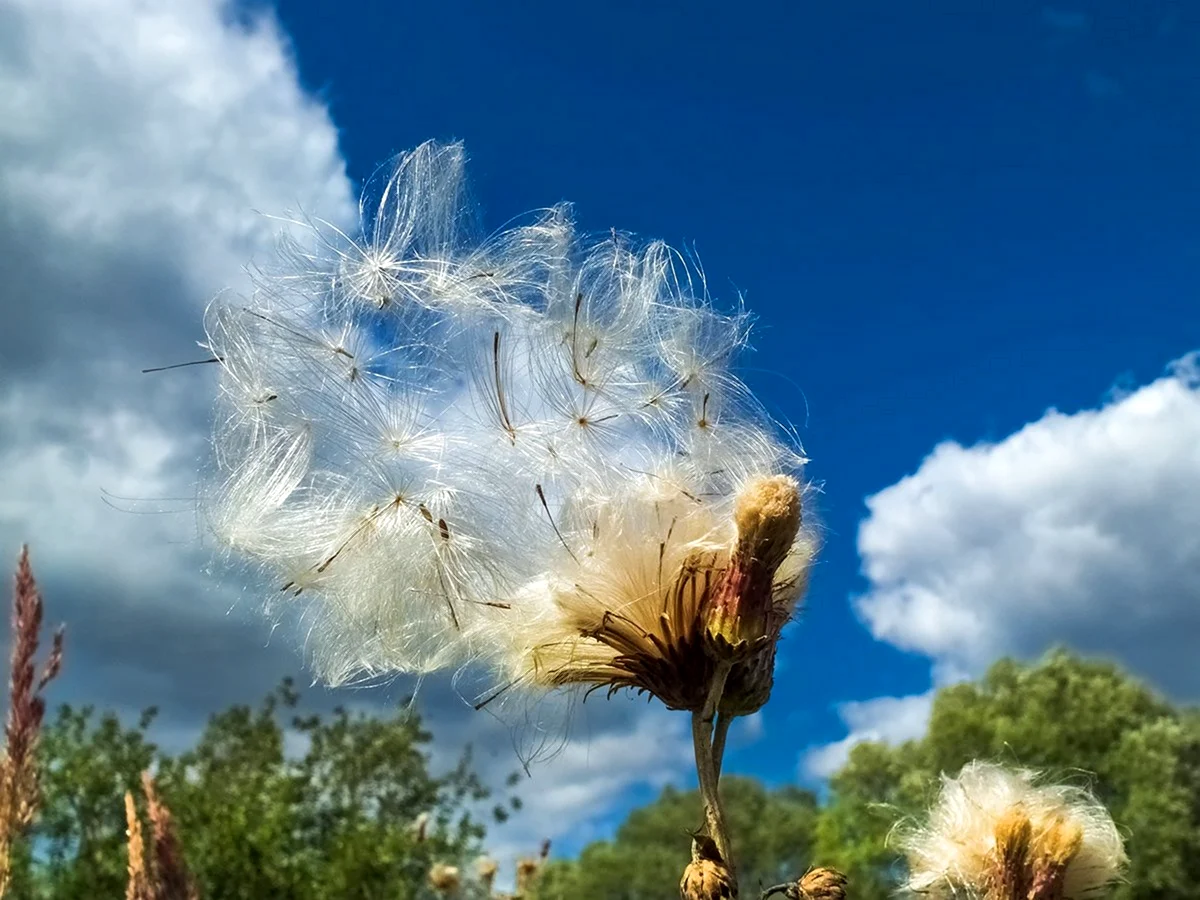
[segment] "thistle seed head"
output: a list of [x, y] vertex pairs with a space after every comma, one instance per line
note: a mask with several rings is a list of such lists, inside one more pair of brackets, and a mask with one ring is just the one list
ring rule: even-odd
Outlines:
[[[800, 522], [801, 456], [730, 369], [746, 339], [745, 314], [716, 311], [701, 271], [660, 242], [639, 243], [615, 231], [598, 238], [578, 234], [566, 205], [482, 239], [467, 227], [462, 146], [430, 144], [404, 155], [366, 196], [357, 228], [311, 221], [292, 226], [250, 300], [221, 299], [208, 310], [208, 348], [221, 367], [212, 472], [202, 499], [212, 529], [230, 552], [258, 563], [269, 582], [268, 612], [304, 615], [315, 665], [328, 682], [480, 664], [496, 672], [502, 685], [627, 687], [652, 693], [671, 706], [693, 708], [708, 683], [706, 645], [744, 649], [783, 626], [803, 586], [816, 539]], [[743, 707], [769, 691], [769, 653], [755, 659]]]
[[932, 895], [935, 900], [965, 895], [994, 900], [1060, 900], [1084, 897], [1114, 882], [1126, 860], [1122, 840], [1108, 812], [1087, 792], [1079, 788], [1037, 783], [1036, 773], [977, 762], [968, 764], [956, 778], [944, 777], [941, 795], [931, 811], [928, 824], [907, 830], [901, 843], [908, 857], [910, 877], [906, 887], [912, 892]]
[[479, 858], [476, 862], [476, 872], [479, 879], [489, 891], [494, 883], [499, 867], [497, 861], [489, 857], [484, 856]]

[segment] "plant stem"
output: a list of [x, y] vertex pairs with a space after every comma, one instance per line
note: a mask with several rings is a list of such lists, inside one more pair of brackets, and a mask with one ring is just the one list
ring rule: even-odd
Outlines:
[[729, 729], [734, 717], [721, 712], [717, 717], [713, 739], [713, 757], [716, 774], [719, 779], [722, 770], [725, 747]]
[[713, 734], [713, 723], [729, 672], [732, 667], [730, 663], [721, 663], [716, 669], [703, 709], [692, 713], [692, 726], [694, 749], [701, 796], [705, 809], [705, 816], [709, 834], [714, 841], [725, 865], [732, 876], [736, 878], [730, 840], [719, 793], [719, 775], [718, 762], [714, 755]]

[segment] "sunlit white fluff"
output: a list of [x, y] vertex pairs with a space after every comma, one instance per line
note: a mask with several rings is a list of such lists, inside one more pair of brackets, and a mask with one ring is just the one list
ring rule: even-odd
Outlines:
[[906, 886], [910, 892], [936, 898], [1000, 896], [987, 892], [998, 863], [997, 848], [1003, 839], [1004, 824], [1016, 812], [1031, 824], [1031, 852], [1036, 858], [1039, 844], [1053, 842], [1056, 832], [1068, 831], [1077, 836], [1078, 846], [1066, 867], [1060, 895], [1068, 900], [1090, 897], [1114, 881], [1126, 859], [1122, 838], [1107, 810], [1086, 789], [1042, 782], [1035, 772], [976, 761], [966, 765], [956, 777], [943, 776], [941, 792], [925, 824], [901, 830], [899, 845], [908, 858], [910, 876]]
[[[780, 438], [728, 367], [745, 337], [744, 315], [720, 315], [710, 306], [703, 278], [663, 243], [640, 244], [616, 232], [594, 240], [576, 235], [569, 207], [560, 206], [478, 241], [465, 214], [462, 147], [430, 143], [402, 156], [363, 205], [360, 233], [350, 235], [320, 220], [304, 220], [306, 238], [284, 240], [278, 260], [260, 270], [258, 290], [247, 302], [221, 298], [207, 313], [208, 346], [221, 361], [222, 374], [214, 434], [216, 472], [205, 498], [211, 528], [227, 547], [258, 562], [274, 582], [270, 606], [303, 605], [320, 674], [333, 682], [391, 672], [424, 672], [480, 660], [519, 680], [589, 654], [601, 662], [614, 652], [580, 635], [577, 621], [651, 600], [704, 550], [718, 566], [735, 536], [730, 512], [738, 487], [754, 476], [797, 472], [804, 460]], [[798, 536], [791, 577], [811, 559], [812, 536]]]

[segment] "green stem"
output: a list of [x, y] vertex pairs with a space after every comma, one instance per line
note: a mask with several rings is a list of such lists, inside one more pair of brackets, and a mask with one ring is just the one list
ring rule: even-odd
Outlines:
[[709, 833], [715, 843], [724, 863], [731, 875], [735, 877], [732, 849], [719, 792], [719, 768], [714, 754], [713, 735], [713, 723], [729, 672], [732, 667], [730, 663], [721, 663], [716, 669], [703, 710], [693, 712], [692, 719], [693, 742], [701, 796], [705, 809], [705, 817]]
[[722, 769], [726, 742], [730, 726], [734, 717], [725, 713], [720, 713], [716, 721], [713, 742], [713, 756], [716, 773], [719, 780]]

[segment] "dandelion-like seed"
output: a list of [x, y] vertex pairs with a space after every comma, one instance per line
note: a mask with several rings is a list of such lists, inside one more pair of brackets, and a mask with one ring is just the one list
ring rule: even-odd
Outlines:
[[803, 460], [729, 368], [746, 337], [745, 316], [715, 311], [701, 273], [663, 243], [640, 244], [615, 232], [593, 240], [577, 233], [566, 205], [478, 241], [466, 226], [462, 147], [430, 143], [402, 156], [382, 180], [356, 234], [313, 220], [282, 243], [279, 266], [263, 272], [250, 302], [219, 301], [208, 310], [208, 346], [222, 371], [214, 436], [215, 466], [206, 505], [213, 531], [228, 549], [259, 563], [274, 583], [270, 609], [298, 608], [307, 618], [315, 665], [329, 681], [475, 665], [496, 673], [497, 687], [480, 706], [508, 691], [543, 691], [569, 686], [645, 692], [691, 715], [712, 835], [729, 859], [716, 788], [728, 720], [758, 710], [770, 694], [776, 641], [802, 595], [817, 543], [804, 507]]
[[987, 900], [1077, 900], [1096, 895], [1114, 882], [1126, 860], [1122, 839], [1106, 809], [1083, 788], [1038, 783], [1035, 773], [1024, 770], [1010, 770], [994, 764], [972, 762], [955, 778], [944, 777], [940, 796], [931, 811], [928, 823], [903, 834], [901, 843], [909, 861], [910, 877], [906, 886], [911, 892], [930, 895], [934, 898], [966, 897]]

